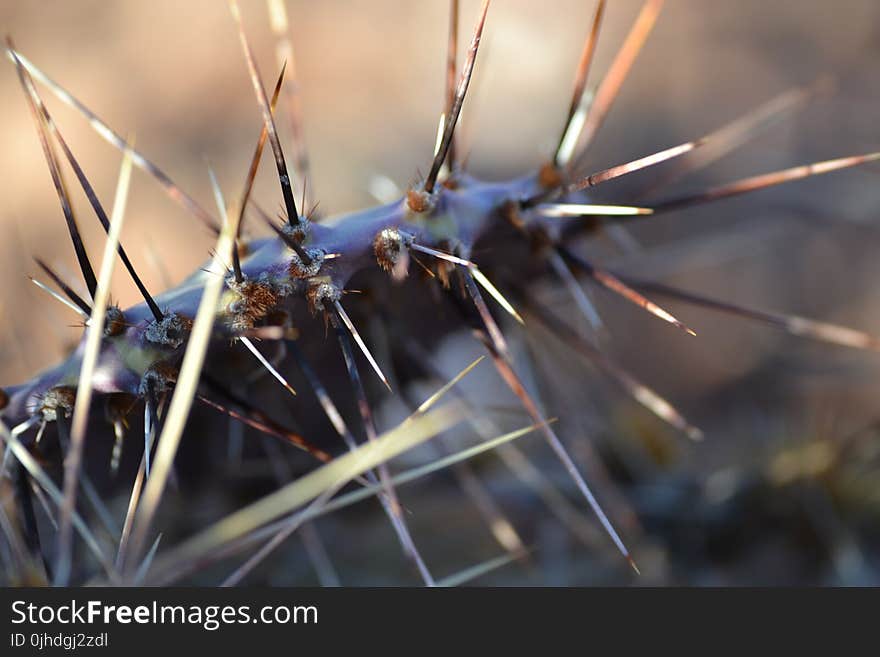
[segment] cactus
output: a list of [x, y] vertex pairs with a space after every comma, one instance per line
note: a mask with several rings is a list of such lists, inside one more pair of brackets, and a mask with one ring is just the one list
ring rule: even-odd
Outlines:
[[[369, 209], [326, 219], [306, 211], [293, 186], [304, 179], [305, 156], [298, 150], [290, 168], [275, 125], [275, 105], [287, 83], [283, 69], [269, 97], [235, 5], [231, 7], [263, 123], [243, 193], [230, 204], [212, 177], [217, 211], [205, 210], [127, 140], [8, 43], [6, 52], [19, 77], [38, 130], [88, 294], [85, 298], [44, 262], [39, 265], [60, 291], [38, 284], [84, 319], [83, 338], [67, 359], [21, 384], [5, 386], [0, 393], [5, 471], [16, 480], [24, 538], [37, 581], [171, 582], [187, 575], [199, 563], [250, 548], [252, 557], [228, 579], [236, 583], [279, 543], [309, 520], [361, 495], [377, 495], [407, 558], [426, 584], [438, 583], [409, 532], [395, 486], [407, 473], [392, 474], [387, 460], [465, 419], [475, 422], [453, 379], [402, 424], [380, 435], [371, 409], [380, 394], [396, 394], [382, 358], [374, 355], [345, 306], [352, 280], [368, 271], [377, 285], [437, 286], [484, 346], [501, 379], [517, 397], [530, 420], [528, 426], [494, 440], [487, 430], [477, 450], [482, 452], [530, 432], [542, 435], [622, 558], [636, 570], [635, 561], [555, 429], [524, 383], [498, 317], [546, 330], [617, 383], [625, 393], [688, 438], [699, 441], [703, 434], [668, 401], [624, 370], [566, 319], [529, 291], [533, 278], [559, 277], [577, 312], [593, 323], [597, 316], [578, 279], [599, 285], [695, 339], [695, 332], [659, 303], [670, 299], [769, 324], [795, 335], [851, 348], [877, 349], [878, 341], [864, 332], [803, 318], [757, 311], [607, 269], [580, 254], [574, 239], [598, 234], [603, 226], [633, 225], [652, 216], [878, 160], [880, 152], [843, 157], [751, 177], [695, 194], [647, 202], [597, 203], [591, 190], [612, 180], [681, 160], [703, 149], [726, 148], [746, 133], [757, 132], [758, 116], [738, 125], [739, 137], [731, 138], [732, 127], [584, 176], [585, 155], [658, 16], [663, 2], [647, 0], [613, 63], [594, 94], [586, 86], [607, 3], [598, 1], [578, 66], [574, 89], [559, 139], [546, 165], [513, 179], [488, 183], [466, 172], [456, 147], [456, 131], [489, 13], [489, 0], [482, 4], [461, 70], [457, 74], [458, 2], [452, 0], [446, 98], [430, 168], [397, 199]], [[157, 508], [167, 486], [190, 407], [195, 401], [303, 450], [318, 467], [178, 545], [153, 547]], [[119, 240], [128, 175], [133, 165], [148, 172], [218, 239], [212, 262], [175, 287], [154, 295], [142, 282]], [[114, 561], [78, 511], [78, 499], [90, 485], [83, 475], [84, 445], [95, 428], [96, 404], [101, 404], [117, 431], [140, 404], [144, 409], [144, 450]], [[86, 116], [99, 134], [125, 154], [117, 198], [108, 214], [41, 98], [38, 83]], [[289, 430], [262, 410], [258, 401], [234, 393], [236, 378], [263, 369], [288, 395], [317, 394], [323, 412], [345, 444]], [[363, 426], [349, 427], [324, 387], [301, 337], [303, 312], [324, 321], [339, 345]], [[98, 275], [90, 261], [60, 173], [63, 161], [70, 166], [108, 236]], [[250, 199], [253, 180], [268, 141], [285, 207], [280, 221], [266, 214]], [[31, 482], [35, 481], [59, 511], [55, 544], [44, 545], [28, 518], [32, 515]], [[109, 303], [108, 288], [116, 253], [143, 297], [143, 303], [124, 309]], [[38, 463], [39, 437], [53, 423], [66, 450], [60, 486]], [[263, 353], [270, 344], [284, 344], [313, 390], [295, 390], [282, 368]], [[274, 232], [269, 238], [246, 238], [241, 226], [253, 209]], [[524, 546], [514, 531], [502, 558], [484, 564], [487, 570], [523, 557]], [[434, 373], [417, 345], [404, 342], [392, 346], [423, 365], [423, 376]], [[478, 244], [511, 244], [482, 263]], [[469, 452], [438, 460], [435, 467], [462, 465]], [[803, 94], [777, 104], [772, 113], [785, 113]], [[522, 267], [496, 266], [509, 257], [525, 257]], [[93, 555], [76, 563], [80, 539]], [[376, 394], [371, 387], [373, 374], [387, 391]], [[360, 445], [353, 436], [362, 430], [368, 439]]]

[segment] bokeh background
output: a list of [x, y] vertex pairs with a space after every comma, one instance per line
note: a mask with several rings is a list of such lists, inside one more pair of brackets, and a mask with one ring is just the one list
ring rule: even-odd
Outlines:
[[[635, 580], [603, 538], [573, 534], [492, 457], [475, 463], [478, 473], [530, 547], [533, 555], [477, 580], [497, 584], [872, 584], [878, 582], [880, 497], [878, 438], [871, 426], [880, 416], [880, 355], [803, 341], [762, 326], [672, 303], [668, 306], [699, 333], [691, 339], [603, 292], [593, 294], [607, 327], [602, 347], [636, 375], [673, 401], [707, 434], [702, 444], [691, 444], [630, 403], [613, 385], [540, 332], [512, 333], [519, 361], [566, 441], [588, 472], [645, 574]], [[880, 149], [876, 117], [880, 102], [880, 8], [874, 0], [709, 2], [670, 0], [591, 150], [588, 169], [604, 168], [708, 133], [784, 91], [832, 75], [836, 87], [732, 154], [667, 191], [685, 191], [797, 164]], [[213, 0], [133, 2], [1, 2], [0, 23], [22, 52], [122, 133], [136, 136], [138, 147], [206, 207], [212, 208], [208, 162], [231, 195], [242, 183], [261, 120], [226, 3]], [[871, 165], [653, 219], [630, 230], [644, 250], [622, 255], [602, 239], [583, 247], [617, 269], [749, 306], [811, 316], [880, 334], [879, 167]], [[336, 1], [287, 2], [311, 166], [310, 189], [326, 216], [371, 205], [370, 182], [379, 173], [404, 186], [429, 165], [443, 95], [447, 2]], [[580, 48], [593, 14], [593, 2], [502, 0], [493, 3], [460, 131], [472, 173], [492, 180], [519, 174], [542, 164], [560, 129]], [[76, 281], [75, 264], [46, 165], [11, 63], [0, 67], [0, 228], [0, 326], [0, 384], [19, 382], [63, 356], [80, 334], [71, 315], [28, 282], [37, 254]], [[416, 583], [375, 503], [317, 522], [304, 542], [292, 538], [251, 580], [276, 584], [315, 583], [316, 535], [343, 584]], [[137, 172], [122, 238], [150, 289], [165, 288], [205, 261], [214, 240], [144, 174]], [[455, 572], [500, 551], [475, 511], [450, 477], [440, 474], [403, 490], [414, 537], [438, 576]], [[47, 93], [42, 95], [101, 197], [110, 203], [120, 158], [81, 118]], [[467, 383], [472, 397], [503, 427], [526, 422], [488, 364]], [[640, 8], [636, 1], [616, 0], [607, 8], [591, 81], [600, 79]], [[242, 1], [244, 20], [267, 84], [278, 73], [266, 5]], [[480, 352], [463, 334], [431, 345], [451, 374]], [[579, 505], [558, 466], [536, 436], [522, 441], [534, 463]], [[82, 195], [74, 195], [91, 253], [100, 254], [101, 234]], [[281, 201], [269, 166], [263, 166], [255, 192], [266, 208]], [[618, 200], [650, 180], [652, 172], [608, 186], [601, 197]], [[463, 52], [479, 3], [463, 0], [460, 39]], [[136, 291], [118, 271], [113, 295], [124, 304], [137, 302]], [[251, 470], [225, 467], [220, 455], [216, 480], [226, 482]], [[199, 489], [212, 513], [241, 499], [215, 500], [206, 486]], [[403, 411], [387, 401], [379, 415], [388, 424]], [[548, 301], [568, 303], [551, 284], [538, 288]]]

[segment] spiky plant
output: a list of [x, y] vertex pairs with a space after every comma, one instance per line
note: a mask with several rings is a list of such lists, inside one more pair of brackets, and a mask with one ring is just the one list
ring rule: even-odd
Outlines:
[[[877, 339], [856, 330], [799, 317], [755, 310], [616, 271], [587, 256], [583, 243], [608, 231], [626, 241], [626, 228], [664, 213], [875, 161], [879, 152], [840, 157], [755, 176], [683, 196], [651, 195], [598, 203], [593, 189], [630, 174], [660, 170], [654, 186], [715, 160], [815, 94], [821, 85], [785, 94], [737, 121], [699, 138], [586, 175], [590, 147], [661, 11], [662, 0], [647, 0], [596, 89], [587, 86], [606, 4], [600, 0], [593, 11], [560, 134], [544, 165], [508, 180], [490, 183], [467, 173], [455, 135], [477, 59], [490, 4], [484, 1], [462, 63], [458, 64], [458, 1], [451, 1], [445, 102], [429, 167], [398, 197], [373, 208], [324, 219], [307, 201], [307, 162], [296, 93], [283, 65], [291, 56], [282, 1], [269, 2], [283, 60], [272, 93], [266, 89], [235, 3], [231, 5], [262, 123], [242, 191], [226, 195], [210, 172], [216, 208], [207, 210], [125, 138], [7, 42], [7, 51], [35, 122], [87, 294], [42, 261], [37, 264], [54, 285], [33, 281], [79, 316], [86, 328], [69, 358], [22, 384], [6, 386], [1, 395], [5, 478], [10, 497], [2, 516], [9, 582], [169, 583], [185, 580], [206, 567], [236, 557], [245, 561], [215, 582], [238, 583], [290, 536], [318, 517], [367, 497], [377, 497], [410, 566], [428, 586], [438, 582], [419, 546], [433, 537], [413, 538], [396, 486], [441, 468], [454, 467], [457, 481], [485, 519], [503, 554], [442, 581], [457, 584], [528, 555], [528, 543], [466, 460], [493, 450], [575, 534], [594, 544], [595, 531], [581, 515], [588, 508], [624, 560], [636, 570], [636, 562], [595, 496], [585, 475], [533, 393], [506, 335], [529, 330], [553, 337], [617, 384], [624, 393], [692, 441], [703, 434], [663, 397], [615, 362], [594, 339], [602, 323], [581, 283], [603, 287], [693, 338], [695, 332], [653, 299], [669, 299], [770, 325], [797, 336], [857, 349], [877, 349]], [[280, 474], [277, 489], [200, 529], [175, 527], [170, 509], [161, 507], [170, 482], [181, 486], [174, 464], [180, 448], [211, 432], [210, 425], [186, 424], [195, 406], [207, 408], [305, 453], [293, 472]], [[131, 168], [142, 168], [216, 238], [212, 261], [178, 285], [158, 294], [147, 289], [119, 240]], [[459, 386], [476, 363], [461, 363], [461, 374], [446, 381], [430, 350], [455, 326], [467, 326], [528, 418], [524, 426], [506, 433]], [[39, 94], [38, 83], [86, 117], [98, 134], [124, 154], [113, 205], [100, 199]], [[122, 450], [140, 460], [125, 482], [128, 502], [119, 528], [87, 471], [86, 445], [104, 445], [102, 468], [116, 471]], [[66, 161], [107, 235], [99, 267], [90, 261], [62, 172]], [[465, 422], [481, 439], [469, 448], [437, 452], [422, 465], [393, 470], [390, 459]], [[284, 206], [279, 219], [261, 209], [250, 194], [268, 141]], [[541, 436], [569, 478], [564, 485], [545, 476], [511, 441], [531, 432]], [[142, 296], [143, 303], [124, 309], [110, 302], [109, 290], [117, 255]], [[291, 167], [276, 128], [275, 107], [285, 88], [295, 146]], [[372, 408], [397, 393], [410, 416], [381, 431]], [[564, 314], [539, 292], [548, 280], [558, 280], [569, 300]], [[408, 381], [434, 380], [438, 389], [427, 400], [417, 399]], [[49, 426], [55, 428], [63, 457], [63, 472], [46, 446]], [[268, 225], [272, 235], [254, 239], [243, 230], [246, 219]], [[143, 415], [143, 441], [124, 440], [128, 424]], [[295, 403], [298, 430], [275, 418]], [[368, 292], [367, 299], [350, 315], [349, 292]], [[345, 386], [334, 377], [329, 356], [344, 364]], [[573, 503], [558, 487], [573, 486], [579, 499]], [[362, 337], [362, 320], [382, 328]], [[109, 421], [116, 444], [102, 441]], [[254, 373], [265, 373], [261, 387], [252, 389]], [[266, 379], [276, 386], [274, 399], [267, 399]], [[423, 316], [409, 324], [398, 319], [406, 314]], [[328, 353], [322, 342], [336, 343], [339, 353]], [[354, 400], [358, 426], [346, 410]], [[188, 536], [168, 545], [167, 534]]]

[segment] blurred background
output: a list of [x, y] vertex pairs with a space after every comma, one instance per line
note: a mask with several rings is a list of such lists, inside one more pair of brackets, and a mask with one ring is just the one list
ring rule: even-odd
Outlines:
[[[643, 571], [636, 579], [587, 515], [566, 523], [492, 454], [473, 463], [474, 470], [532, 552], [529, 557], [482, 576], [475, 584], [605, 584], [880, 584], [880, 440], [877, 433], [880, 354], [813, 343], [753, 323], [673, 303], [663, 304], [699, 333], [692, 339], [605, 292], [592, 294], [605, 323], [603, 350], [679, 407], [706, 435], [694, 445], [633, 404], [610, 382], [540, 331], [509, 330], [520, 367], [592, 483]], [[791, 88], [831, 76], [835, 88], [712, 166], [655, 193], [656, 198], [799, 164], [880, 149], [876, 118], [880, 102], [880, 9], [875, 0], [745, 0], [735, 3], [670, 0], [590, 151], [588, 170], [602, 169], [704, 135]], [[0, 23], [24, 54], [121, 133], [135, 136], [139, 149], [205, 206], [213, 208], [206, 166], [213, 166], [224, 189], [240, 189], [261, 122], [227, 3], [210, 0], [134, 2], [0, 2]], [[879, 166], [869, 165], [670, 214], [635, 225], [629, 231], [644, 249], [623, 255], [601, 238], [582, 247], [615, 269], [750, 307], [808, 316], [880, 334]], [[369, 185], [378, 173], [404, 187], [428, 167], [443, 97], [447, 2], [337, 1], [287, 2], [311, 169], [310, 189], [325, 217], [375, 204]], [[544, 163], [564, 120], [577, 60], [594, 11], [594, 2], [499, 0], [492, 5], [459, 134], [473, 174], [491, 180], [522, 174]], [[0, 384], [19, 383], [64, 356], [80, 335], [72, 315], [29, 283], [35, 254], [78, 280], [59, 205], [12, 64], [0, 67], [1, 198]], [[417, 584], [377, 503], [367, 503], [318, 521], [301, 538], [293, 537], [247, 581], [274, 584]], [[136, 172], [122, 239], [150, 290], [167, 288], [205, 261], [214, 239], [141, 172]], [[441, 473], [401, 490], [415, 540], [438, 578], [496, 556], [501, 548], [453, 477]], [[197, 524], [243, 503], [271, 469], [267, 457], [253, 458], [249, 469], [216, 454], [202, 461], [197, 510], [186, 519]], [[101, 198], [110, 204], [121, 155], [92, 132], [87, 122], [41, 88], [42, 96]], [[486, 362], [465, 381], [471, 399], [500, 427], [515, 428], [528, 422]], [[590, 84], [600, 79], [640, 9], [637, 1], [613, 0], [606, 11]], [[241, 2], [244, 20], [267, 86], [278, 73], [265, 2]], [[518, 443], [537, 468], [579, 512], [582, 504], [539, 436]], [[449, 375], [481, 353], [466, 333], [453, 331], [430, 347]], [[601, 189], [601, 198], [622, 202], [652, 182], [653, 170]], [[93, 257], [100, 255], [101, 230], [78, 190], [75, 203]], [[255, 193], [266, 208], [281, 202], [271, 167], [263, 163]], [[480, 3], [462, 0], [460, 46], [464, 52]], [[124, 306], [139, 300], [125, 275], [116, 275], [113, 294]], [[380, 406], [380, 422], [388, 427], [405, 412], [393, 399]], [[535, 287], [546, 301], [569, 305], [564, 292], [549, 282]], [[426, 394], [437, 384], [423, 381], [413, 394]], [[460, 446], [474, 439], [463, 434], [446, 437]]]

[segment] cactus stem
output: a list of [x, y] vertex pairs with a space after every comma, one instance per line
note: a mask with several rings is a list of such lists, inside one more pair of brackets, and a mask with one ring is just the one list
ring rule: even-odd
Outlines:
[[349, 450], [356, 449], [356, 443], [347, 425], [312, 367], [301, 351], [295, 340], [290, 340], [285, 343], [297, 362], [299, 367], [315, 394], [326, 416], [335, 430], [345, 443]]

